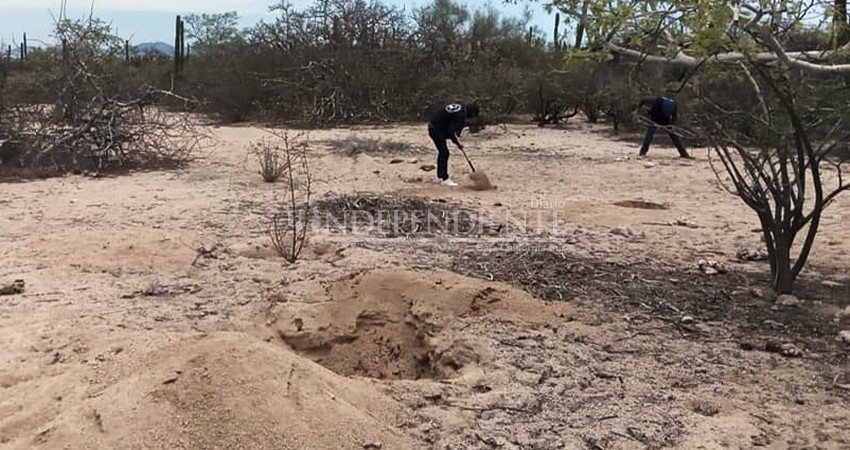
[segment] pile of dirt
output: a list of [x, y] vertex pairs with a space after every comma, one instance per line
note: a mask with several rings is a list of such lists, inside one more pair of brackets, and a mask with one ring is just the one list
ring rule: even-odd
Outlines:
[[397, 430], [406, 418], [400, 406], [382, 394], [369, 382], [345, 379], [275, 344], [267, 343], [240, 333], [219, 333], [203, 337], [184, 340], [170, 348], [154, 352], [139, 363], [138, 372], [110, 386], [77, 411], [68, 411], [58, 417], [40, 441], [44, 448], [86, 448], [209, 449], [213, 448], [282, 449], [333, 448], [359, 450], [366, 448], [420, 448], [414, 440]]
[[542, 304], [525, 293], [498, 283], [490, 283], [440, 271], [425, 273], [396, 269], [381, 269], [346, 277], [326, 286], [326, 300], [308, 306], [289, 303], [278, 305], [277, 317], [297, 317], [293, 322], [283, 321], [275, 325], [281, 338], [297, 352], [342, 375], [390, 379], [449, 378], [466, 368], [486, 363], [490, 352], [478, 342], [454, 329], [462, 317], [481, 316], [514, 322], [541, 323], [555, 322], [572, 314], [571, 306], [564, 304]]
[[404, 196], [393, 194], [357, 193], [320, 200], [313, 205], [321, 225], [333, 230], [341, 227], [346, 231], [352, 231], [358, 228], [364, 228], [386, 237], [413, 236], [437, 236], [441, 235], [462, 236], [496, 236], [505, 231], [505, 227], [501, 224], [492, 222], [482, 213], [442, 201], [412, 196]]

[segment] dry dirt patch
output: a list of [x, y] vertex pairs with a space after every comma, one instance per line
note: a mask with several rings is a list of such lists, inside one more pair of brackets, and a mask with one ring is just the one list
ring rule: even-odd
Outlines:
[[471, 279], [446, 272], [424, 273], [398, 269], [371, 270], [326, 285], [326, 300], [309, 309], [287, 304], [279, 306], [278, 317], [297, 317], [293, 322], [284, 322], [278, 325], [278, 332], [284, 342], [303, 355], [342, 375], [392, 379], [448, 378], [467, 367], [483, 364], [490, 358], [488, 350], [469, 336], [451, 331], [452, 326], [465, 317], [482, 316], [511, 321], [541, 323], [562, 320], [571, 314], [571, 308], [564, 304], [543, 305], [525, 293], [505, 286]]

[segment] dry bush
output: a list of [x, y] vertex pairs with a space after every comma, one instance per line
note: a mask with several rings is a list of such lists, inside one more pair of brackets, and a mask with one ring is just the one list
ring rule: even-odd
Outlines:
[[283, 169], [281, 175], [286, 189], [284, 203], [282, 211], [274, 215], [269, 226], [268, 234], [272, 244], [277, 253], [287, 261], [293, 263], [297, 261], [307, 241], [310, 224], [310, 214], [312, 179], [308, 162], [308, 146], [306, 140], [302, 140], [303, 135], [299, 134], [293, 137], [289, 133], [285, 132], [272, 132], [280, 141], [278, 147], [278, 156], [282, 159], [278, 164]]
[[259, 172], [265, 182], [270, 183], [274, 183], [285, 173], [288, 168], [288, 162], [283, 155], [284, 153], [279, 144], [265, 140], [254, 142], [250, 145], [250, 151], [257, 159], [259, 167]]
[[[191, 101], [172, 92], [141, 84], [134, 86], [118, 82], [125, 71], [121, 57], [115, 54], [117, 38], [111, 34], [108, 25], [95, 19], [77, 23], [64, 19], [58, 22], [55, 31], [59, 45], [44, 52], [45, 65], [41, 72], [32, 76], [43, 77], [52, 88], [54, 97], [49, 105], [34, 102], [18, 95], [5, 96], [6, 92], [0, 92], [0, 97], [15, 99], [13, 103], [0, 106], [0, 139], [3, 153], [2, 164], [8, 168], [57, 173], [80, 170], [105, 171], [110, 169], [170, 165], [184, 162], [209, 139], [190, 115], [164, 112], [158, 105], [165, 100], [187, 103]], [[0, 89], [13, 89], [3, 84]]]

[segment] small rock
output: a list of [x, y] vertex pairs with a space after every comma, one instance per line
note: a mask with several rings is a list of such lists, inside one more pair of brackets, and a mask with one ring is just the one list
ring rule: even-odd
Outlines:
[[25, 281], [22, 279], [15, 279], [10, 285], [0, 286], [0, 296], [11, 295], [15, 295], [23, 293], [25, 289]]
[[657, 164], [650, 162], [646, 162], [643, 164], [645, 168], [651, 168], [656, 167]]
[[178, 381], [180, 373], [176, 371], [173, 375], [165, 379], [162, 384], [166, 385], [171, 384], [177, 381]]
[[822, 282], [823, 285], [829, 287], [842, 287], [843, 285], [842, 283], [830, 280], [826, 280]]
[[410, 163], [411, 164], [416, 164], [420, 161], [417, 159], [413, 159], [415, 160], [411, 160]]
[[768, 256], [767, 252], [765, 250], [759, 249], [756, 250], [743, 248], [745, 249], [739, 249], [735, 256], [742, 261], [759, 261], [766, 260]]
[[774, 320], [769, 319], [762, 321], [762, 324], [770, 327], [776, 329], [784, 329], [785, 325], [781, 323]]
[[728, 272], [726, 268], [722, 263], [714, 260], [708, 260], [702, 259], [698, 261], [698, 266], [699, 270], [708, 275], [724, 274]]
[[383, 444], [379, 442], [374, 442], [372, 443], [368, 443], [363, 445], [363, 448], [367, 450], [371, 450], [373, 449], [377, 450], [382, 448]]
[[764, 292], [762, 289], [758, 288], [750, 288], [749, 291], [750, 295], [751, 295], [756, 298], [764, 298]]
[[380, 170], [377, 170], [373, 171], [373, 174], [379, 174], [381, 173]]
[[394, 159], [390, 161], [389, 164], [399, 164], [405, 162], [401, 159]]
[[795, 296], [790, 294], [782, 294], [777, 297], [775, 304], [779, 306], [788, 306], [792, 307], [801, 305], [803, 302]]
[[633, 237], [635, 236], [634, 232], [630, 229], [625, 227], [615, 227], [617, 228], [613, 228], [610, 232], [612, 234], [621, 236], [626, 237]]
[[850, 330], [844, 330], [839, 333], [837, 338], [836, 339], [837, 341], [842, 342], [846, 344], [850, 344]]
[[495, 202], [493, 206], [497, 207], [501, 207], [504, 205], [500, 202]]
[[793, 344], [787, 343], [782, 344], [780, 352], [782, 356], [789, 357], [800, 357], [803, 355], [803, 351]]
[[691, 316], [685, 316], [681, 318], [681, 323], [685, 325], [687, 325], [691, 324], [695, 322], [695, 319]]
[[429, 172], [435, 170], [436, 168], [436, 166], [432, 165], [423, 165], [419, 168], [423, 171]]
[[774, 341], [770, 341], [765, 344], [765, 351], [773, 353], [778, 353], [786, 357], [799, 357], [803, 355], [803, 351], [795, 345], [791, 343], [781, 343]]
[[719, 407], [712, 402], [705, 400], [698, 400], [693, 402], [692, 403], [692, 408], [694, 412], [701, 415], [710, 417], [719, 414]]
[[679, 226], [694, 229], [699, 228], [699, 226], [685, 217], [683, 217], [671, 222], [671, 225], [675, 226]]

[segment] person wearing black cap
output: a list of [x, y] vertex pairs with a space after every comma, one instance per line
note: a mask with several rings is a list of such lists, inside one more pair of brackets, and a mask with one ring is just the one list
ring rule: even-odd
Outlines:
[[428, 132], [438, 151], [437, 162], [437, 176], [439, 183], [445, 186], [458, 186], [455, 182], [450, 179], [448, 171], [449, 150], [446, 140], [451, 140], [460, 150], [464, 149], [458, 139], [466, 123], [466, 119], [477, 117], [479, 113], [479, 107], [476, 103], [466, 104], [453, 103], [447, 105], [431, 114], [429, 118]]

